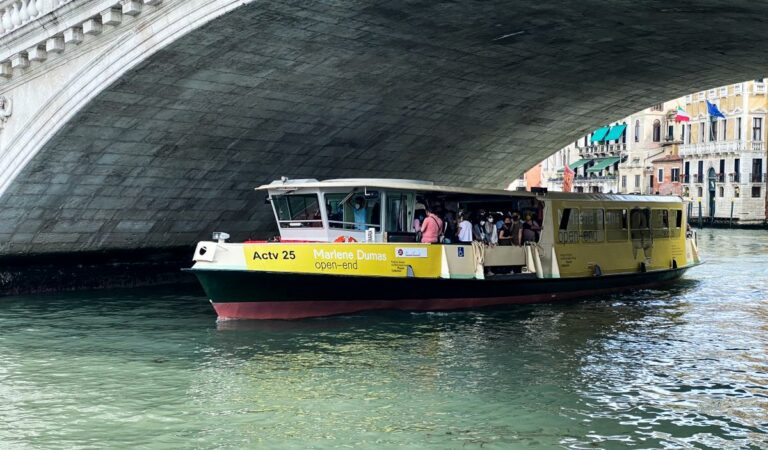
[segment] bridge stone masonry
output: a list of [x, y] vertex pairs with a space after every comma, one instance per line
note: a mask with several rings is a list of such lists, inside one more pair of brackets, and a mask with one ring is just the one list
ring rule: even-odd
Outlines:
[[691, 2], [566, 0], [430, 2], [406, 1], [351, 2], [331, 1], [132, 0], [0, 1], [0, 256], [185, 247], [217, 230], [229, 232], [235, 239], [266, 235], [273, 226], [270, 211], [253, 187], [283, 176], [323, 178], [353, 176], [419, 178], [460, 185], [502, 187], [538, 161], [598, 125], [684, 93], [766, 74], [767, 3], [735, 0]]

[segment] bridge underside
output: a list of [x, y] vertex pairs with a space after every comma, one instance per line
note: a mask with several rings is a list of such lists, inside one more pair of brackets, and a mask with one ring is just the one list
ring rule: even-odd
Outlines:
[[187, 245], [215, 230], [229, 231], [237, 239], [267, 234], [273, 220], [262, 196], [251, 188], [281, 176], [322, 178], [352, 176], [421, 178], [449, 184], [502, 187], [529, 167], [593, 127], [693, 90], [765, 75], [768, 5], [750, 1], [664, 2], [571, 0], [529, 2], [476, 0], [459, 2], [304, 2], [300, 1], [260, 2], [244, 6], [186, 35], [144, 62], [92, 101], [37, 154], [0, 200], [0, 255]]

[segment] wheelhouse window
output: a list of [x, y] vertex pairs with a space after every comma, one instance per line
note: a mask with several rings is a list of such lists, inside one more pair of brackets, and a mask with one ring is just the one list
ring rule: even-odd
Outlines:
[[558, 211], [559, 226], [558, 231], [558, 242], [567, 244], [579, 242], [579, 210], [575, 208], [565, 208]]
[[363, 231], [369, 228], [373, 228], [380, 232], [380, 218], [381, 212], [380, 199], [378, 191], [368, 191], [367, 193], [357, 192], [325, 194], [325, 199], [329, 228]]
[[651, 227], [653, 234], [654, 238], [669, 238], [669, 211], [666, 209], [653, 209], [651, 212]]
[[622, 242], [627, 241], [628, 237], [627, 216], [627, 209], [607, 209], [605, 212], [605, 217], [606, 237], [609, 242]]
[[276, 213], [279, 226], [283, 228], [322, 227], [322, 219], [317, 194], [298, 194], [294, 195], [288, 195], [272, 196], [272, 202]]
[[582, 209], [580, 213], [580, 222], [581, 240], [585, 243], [596, 243], [604, 241], [604, 214], [602, 209]]

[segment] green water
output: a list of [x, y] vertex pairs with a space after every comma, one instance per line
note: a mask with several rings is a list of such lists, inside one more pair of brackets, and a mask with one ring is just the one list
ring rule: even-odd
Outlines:
[[601, 297], [582, 302], [451, 313], [380, 313], [289, 322], [216, 322], [214, 313], [196, 287], [109, 291], [0, 299], [0, 449], [75, 448], [277, 448], [431, 448], [436, 449], [515, 448], [768, 448], [768, 232], [704, 231], [699, 244], [709, 263], [692, 271], [673, 289]]

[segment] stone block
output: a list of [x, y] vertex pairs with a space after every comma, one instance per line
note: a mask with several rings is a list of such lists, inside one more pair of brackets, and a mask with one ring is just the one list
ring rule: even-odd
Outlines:
[[29, 60], [34, 61], [41, 62], [47, 60], [47, 52], [45, 46], [39, 45], [31, 48], [27, 51]]
[[71, 27], [64, 31], [63, 35], [64, 43], [69, 44], [77, 45], [82, 42], [84, 37], [82, 27]]
[[11, 64], [12, 68], [17, 69], [24, 69], [29, 67], [29, 61], [28, 56], [26, 52], [21, 52], [16, 54], [11, 57]]
[[105, 25], [116, 26], [120, 24], [123, 20], [122, 13], [121, 9], [117, 8], [110, 8], [101, 12], [102, 24]]
[[0, 77], [6, 78], [10, 78], [11, 77], [13, 73], [13, 69], [10, 61], [6, 61], [1, 63], [0, 64]]
[[122, 13], [126, 15], [132, 16], [136, 16], [140, 14], [142, 9], [142, 3], [137, 0], [128, 0], [123, 2], [122, 7]]
[[47, 39], [45, 46], [47, 52], [54, 53], [59, 53], [63, 52], [65, 48], [65, 44], [63, 36], [54, 36], [54, 37]]
[[96, 35], [101, 34], [102, 30], [102, 24], [99, 18], [91, 18], [82, 23], [82, 27], [83, 33], [87, 35]]

